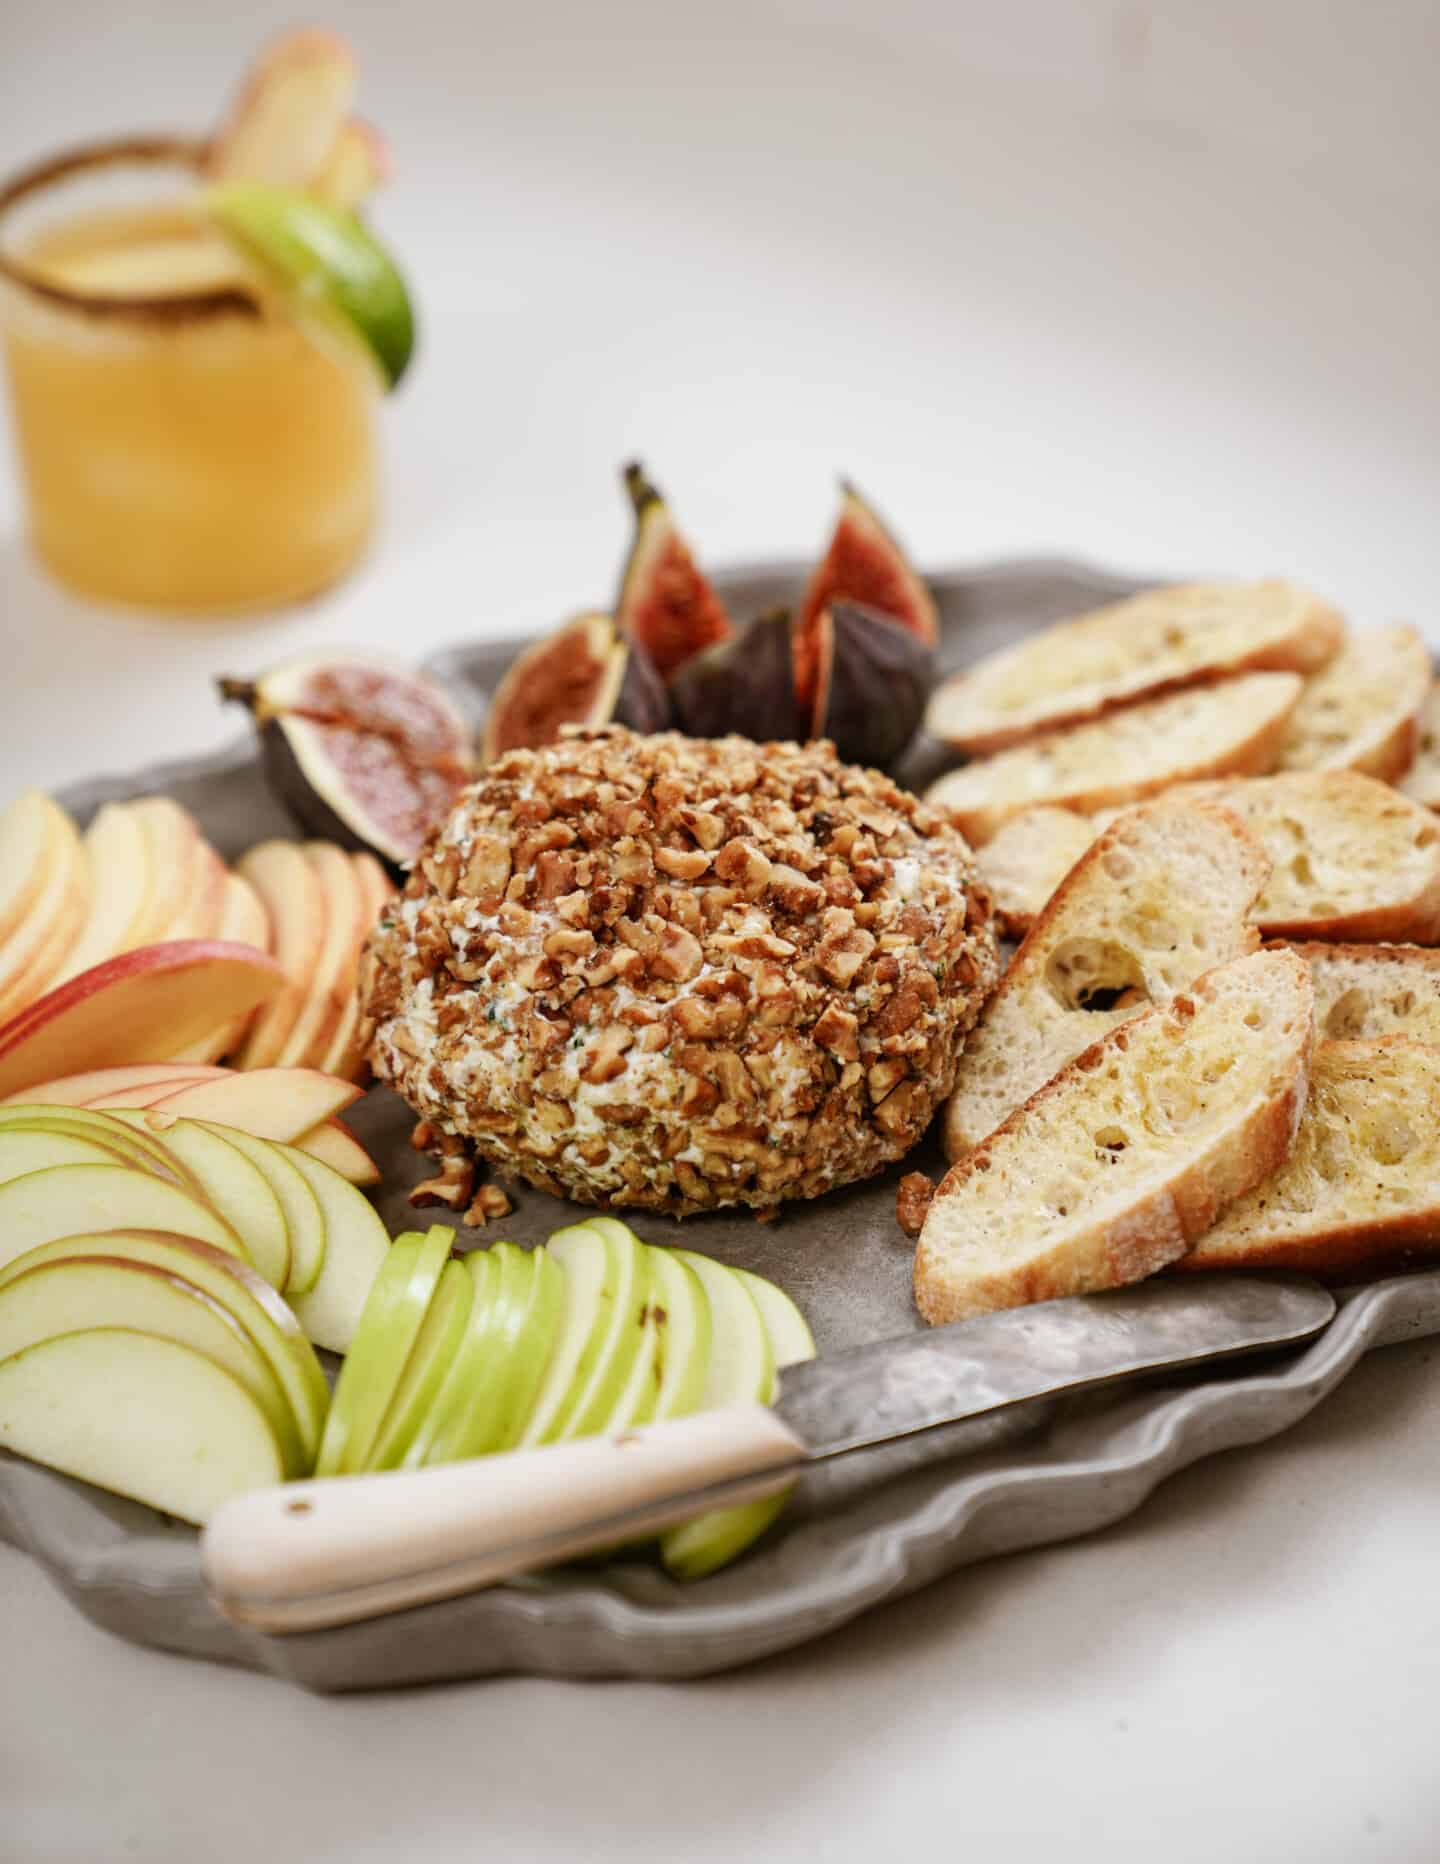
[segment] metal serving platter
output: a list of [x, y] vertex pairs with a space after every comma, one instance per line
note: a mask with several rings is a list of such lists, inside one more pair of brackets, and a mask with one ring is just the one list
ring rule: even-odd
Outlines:
[[[1132, 1512], [1165, 1476], [1212, 1452], [1276, 1435], [1305, 1416], [1370, 1348], [1440, 1330], [1440, 1272], [1426, 1272], [1353, 1290], [1329, 1331], [1301, 1354], [1265, 1367], [1149, 1386], [1124, 1396], [1029, 1408], [1023, 1417], [960, 1428], [949, 1462], [917, 1468], [900, 1447], [849, 1458], [843, 1473], [808, 1478], [777, 1526], [748, 1556], [710, 1579], [684, 1586], [645, 1560], [576, 1567], [361, 1625], [280, 1639], [239, 1630], [217, 1616], [202, 1591], [196, 1533], [145, 1508], [0, 1454], [0, 1535], [29, 1552], [94, 1623], [133, 1642], [271, 1672], [318, 1691], [348, 1690], [504, 1673], [677, 1678], [719, 1671], [801, 1643], [961, 1566], [999, 1553], [1088, 1533]], [[894, 1223], [895, 1172], [757, 1225], [748, 1215], [692, 1219], [683, 1228], [684, 1243], [774, 1277], [800, 1301], [824, 1349], [893, 1335], [917, 1324], [909, 1298], [910, 1247]], [[1076, 565], [1034, 560], [931, 578], [943, 615], [942, 666], [955, 667], [1031, 629], [1138, 586]], [[106, 800], [163, 791], [192, 809], [222, 852], [232, 857], [258, 839], [295, 830], [267, 792], [248, 742], [204, 761], [158, 765], [76, 787], [62, 799], [83, 818]], [[407, 1144], [410, 1117], [392, 1094], [373, 1089], [350, 1116], [387, 1173], [381, 1211], [393, 1232], [414, 1222], [404, 1192], [426, 1169]], [[515, 647], [490, 643], [442, 652], [431, 667], [477, 715]], [[723, 594], [742, 618], [795, 595], [805, 576], [800, 564], [760, 567], [721, 578]], [[536, 1242], [583, 1211], [527, 1189], [506, 1224], [471, 1236]], [[676, 1238], [672, 1221], [639, 1214], [634, 1227], [654, 1242]], [[941, 760], [921, 745], [907, 767], [916, 783]]]

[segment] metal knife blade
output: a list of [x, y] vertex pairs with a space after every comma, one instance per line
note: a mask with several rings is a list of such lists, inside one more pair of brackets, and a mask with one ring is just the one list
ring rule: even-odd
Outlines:
[[817, 1461], [894, 1441], [1036, 1398], [1053, 1397], [1150, 1373], [1302, 1343], [1324, 1329], [1336, 1310], [1330, 1292], [1303, 1277], [1216, 1276], [1187, 1281], [1153, 1282], [1109, 1293], [1070, 1297], [986, 1315], [849, 1349], [784, 1369], [774, 1409]]

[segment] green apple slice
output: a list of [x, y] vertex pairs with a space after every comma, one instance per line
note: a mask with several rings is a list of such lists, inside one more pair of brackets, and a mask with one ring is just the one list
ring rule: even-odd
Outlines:
[[526, 1273], [522, 1251], [505, 1243], [467, 1253], [460, 1263], [471, 1285], [471, 1302], [466, 1330], [455, 1351], [429, 1413], [421, 1421], [401, 1459], [406, 1468], [449, 1462], [485, 1453], [494, 1427], [495, 1400], [508, 1370], [506, 1345], [521, 1274]]
[[277, 1198], [285, 1221], [291, 1249], [289, 1273], [282, 1291], [290, 1301], [313, 1288], [321, 1273], [326, 1251], [326, 1222], [318, 1196], [289, 1156], [290, 1149], [255, 1137], [238, 1129], [210, 1122], [197, 1122], [241, 1152], [263, 1175]]
[[404, 1371], [364, 1461], [364, 1468], [371, 1471], [398, 1468], [422, 1423], [434, 1405], [468, 1327], [476, 1284], [461, 1261], [451, 1259], [443, 1265], [440, 1277]]
[[82, 1232], [119, 1228], [150, 1228], [193, 1237], [248, 1260], [242, 1241], [214, 1209], [172, 1183], [125, 1165], [56, 1165], [0, 1185], [0, 1266], [42, 1243]]
[[354, 1473], [364, 1469], [372, 1446], [413, 1351], [455, 1240], [453, 1230], [435, 1225], [425, 1234], [407, 1233], [390, 1245], [356, 1325], [352, 1344], [337, 1382], [317, 1464], [318, 1475]]
[[[257, 1165], [218, 1128], [176, 1118], [156, 1133], [169, 1153], [179, 1160], [223, 1218], [242, 1237], [256, 1269], [277, 1290], [286, 1287], [291, 1258], [291, 1242], [282, 1207], [269, 1181]], [[136, 1111], [120, 1116], [138, 1124], [148, 1116]]]
[[226, 1309], [190, 1283], [153, 1266], [110, 1258], [77, 1256], [37, 1266], [7, 1282], [0, 1294], [0, 1361], [55, 1335], [104, 1327], [118, 1327], [168, 1338], [206, 1355], [245, 1387], [265, 1415], [279, 1445], [287, 1477], [309, 1475], [309, 1463], [297, 1418], [268, 1360]]
[[650, 1250], [626, 1225], [611, 1217], [587, 1218], [588, 1227], [613, 1234], [618, 1248], [635, 1247], [641, 1254], [643, 1273], [638, 1312], [639, 1340], [631, 1347], [622, 1344], [619, 1352], [631, 1354], [629, 1369], [616, 1389], [608, 1410], [588, 1430], [576, 1425], [573, 1435], [609, 1434], [648, 1422], [653, 1418], [661, 1375], [662, 1309], [654, 1294], [654, 1266], [657, 1252]]
[[256, 1272], [233, 1255], [185, 1237], [155, 1231], [119, 1230], [72, 1236], [39, 1246], [0, 1271], [0, 1294], [14, 1277], [46, 1264], [90, 1256], [149, 1265], [185, 1281], [226, 1309], [265, 1355], [285, 1392], [300, 1428], [308, 1462], [313, 1465], [330, 1401], [329, 1387], [314, 1350], [281, 1296]]
[[389, 254], [355, 215], [304, 193], [255, 182], [234, 182], [212, 187], [204, 193], [204, 206], [215, 225], [281, 296], [300, 319], [345, 331], [362, 343], [391, 390], [398, 384], [412, 357], [415, 340], [414, 313], [404, 281]]
[[694, 1269], [671, 1248], [651, 1245], [652, 1303], [660, 1316], [659, 1382], [652, 1416], [656, 1421], [687, 1415], [700, 1408], [707, 1380], [711, 1349], [712, 1321], [709, 1301]]
[[[714, 1332], [702, 1410], [742, 1401], [771, 1402], [776, 1376], [774, 1349], [757, 1303], [739, 1273], [691, 1251], [675, 1251], [698, 1274], [710, 1302]], [[769, 1525], [783, 1502], [783, 1497], [709, 1512], [663, 1533], [660, 1544], [662, 1560], [669, 1571], [683, 1579], [701, 1578], [731, 1560]]]
[[291, 1304], [299, 1321], [312, 1342], [342, 1354], [348, 1351], [372, 1286], [391, 1248], [390, 1237], [374, 1208], [362, 1192], [332, 1168], [296, 1148], [279, 1148], [288, 1162], [303, 1176], [319, 1203], [325, 1226], [325, 1252], [320, 1274], [312, 1288], [294, 1295]]
[[60, 1164], [89, 1164], [130, 1165], [131, 1161], [114, 1149], [88, 1138], [52, 1131], [12, 1127], [0, 1131], [0, 1183]]
[[566, 1300], [554, 1352], [520, 1442], [528, 1445], [587, 1436], [602, 1428], [644, 1342], [643, 1311], [648, 1297], [649, 1269], [641, 1243], [619, 1222], [601, 1228], [586, 1222], [559, 1231], [550, 1237], [546, 1250], [559, 1265], [566, 1279]]
[[[565, 1302], [565, 1276], [544, 1246], [526, 1252], [511, 1244], [497, 1246], [513, 1254], [514, 1310], [508, 1333], [507, 1371], [491, 1413], [491, 1431], [485, 1447], [491, 1451], [504, 1451], [516, 1445], [531, 1413], [555, 1347]], [[512, 1279], [508, 1263], [504, 1286], [508, 1293]]]
[[104, 1328], [54, 1336], [0, 1362], [0, 1447], [197, 1525], [204, 1525], [222, 1502], [247, 1490], [284, 1481], [284, 1461], [270, 1424], [248, 1391], [213, 1360], [173, 1340], [120, 1328]]
[[731, 1272], [738, 1276], [755, 1301], [770, 1338], [777, 1372], [790, 1365], [813, 1359], [816, 1355], [816, 1346], [809, 1324], [795, 1302], [774, 1283], [745, 1269], [735, 1268]]
[[41, 1130], [91, 1139], [108, 1147], [131, 1163], [192, 1189], [196, 1189], [179, 1163], [147, 1132], [130, 1129], [116, 1113], [70, 1106], [18, 1105], [0, 1107], [0, 1132]]

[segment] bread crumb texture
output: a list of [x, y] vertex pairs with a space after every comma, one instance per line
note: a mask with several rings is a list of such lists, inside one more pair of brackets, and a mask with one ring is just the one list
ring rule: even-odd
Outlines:
[[505, 754], [466, 790], [375, 932], [363, 963], [362, 989], [373, 1067], [429, 1125], [436, 1150], [464, 1145], [500, 1170], [548, 1192], [594, 1205], [649, 1208], [679, 1215], [737, 1203], [763, 1210], [874, 1174], [912, 1147], [951, 1088], [965, 1036], [998, 975], [992, 907], [963, 836], [881, 774], [841, 764], [832, 747], [639, 735], [614, 727], [569, 732], [557, 745]]

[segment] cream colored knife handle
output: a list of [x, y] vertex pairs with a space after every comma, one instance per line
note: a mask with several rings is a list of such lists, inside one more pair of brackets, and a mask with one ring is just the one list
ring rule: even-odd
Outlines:
[[603, 1546], [646, 1535], [713, 1505], [753, 1500], [776, 1493], [792, 1480], [806, 1457], [805, 1445], [763, 1405], [740, 1404], [626, 1432], [428, 1469], [298, 1482], [241, 1495], [222, 1505], [203, 1534], [202, 1556], [207, 1585], [218, 1608], [235, 1621], [276, 1632], [318, 1629], [407, 1608], [484, 1586]]

